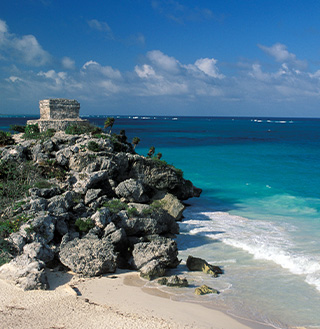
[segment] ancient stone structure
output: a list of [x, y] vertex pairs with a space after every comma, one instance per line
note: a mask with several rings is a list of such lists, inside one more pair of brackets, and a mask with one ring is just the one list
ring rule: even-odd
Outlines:
[[88, 120], [79, 119], [80, 103], [75, 100], [63, 99], [46, 99], [44, 100], [40, 100], [39, 104], [40, 110], [40, 120], [28, 120], [26, 124], [38, 124], [40, 131], [44, 131], [50, 128], [57, 131], [61, 130], [65, 130], [68, 126], [72, 124], [81, 125], [89, 125]]

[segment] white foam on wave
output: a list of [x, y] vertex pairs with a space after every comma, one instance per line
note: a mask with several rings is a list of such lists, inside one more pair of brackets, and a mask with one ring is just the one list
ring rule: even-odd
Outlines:
[[315, 286], [320, 292], [320, 257], [316, 255], [308, 254], [298, 248], [293, 242], [289, 234], [290, 230], [291, 232], [297, 229], [287, 224], [279, 224], [272, 222], [256, 220], [249, 220], [239, 216], [235, 216], [222, 212], [201, 212], [193, 218], [201, 218], [200, 220], [194, 219], [185, 221], [184, 224], [189, 233], [195, 235], [201, 235], [215, 240], [219, 240], [224, 243], [233, 247], [241, 249], [251, 254], [256, 259], [271, 261], [290, 271], [293, 274], [304, 276], [307, 283]]

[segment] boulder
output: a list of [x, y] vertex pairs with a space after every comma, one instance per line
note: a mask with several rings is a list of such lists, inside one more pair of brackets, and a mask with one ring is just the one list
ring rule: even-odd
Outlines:
[[161, 192], [157, 193], [153, 198], [153, 200], [159, 200], [161, 204], [161, 207], [168, 212], [171, 216], [175, 218], [176, 221], [180, 221], [182, 218], [182, 214], [185, 208], [185, 206], [180, 202], [178, 198], [172, 194], [168, 193], [165, 193], [161, 191]]
[[102, 191], [101, 189], [88, 189], [85, 196], [85, 200], [84, 201], [86, 205], [87, 205], [93, 201], [97, 199]]
[[32, 242], [34, 243], [26, 244], [23, 248], [23, 253], [27, 255], [28, 255], [29, 258], [40, 260], [46, 263], [54, 259], [54, 252], [48, 247], [50, 246], [37, 242]]
[[176, 275], [175, 275], [168, 278], [162, 278], [158, 280], [158, 283], [162, 285], [165, 285], [171, 287], [187, 287], [189, 284], [186, 278], [184, 277], [180, 277]]
[[166, 212], [162, 210], [161, 209], [147, 217], [132, 217], [128, 218], [128, 216], [122, 211], [120, 215], [121, 221], [118, 225], [123, 228], [126, 232], [128, 236], [140, 236], [158, 234], [164, 234], [168, 233], [173, 234], [179, 234], [179, 227], [174, 218]]
[[44, 270], [45, 264], [41, 261], [37, 259], [30, 258], [27, 254], [23, 254], [16, 257], [11, 262], [0, 267], [0, 278], [10, 281], [17, 285], [24, 290], [47, 289], [49, 288], [49, 286], [46, 274]]
[[195, 289], [195, 294], [198, 295], [213, 294], [213, 293], [218, 294], [219, 294], [219, 291], [213, 288], [211, 288], [206, 285], [202, 285], [202, 286]]
[[29, 241], [34, 241], [44, 243], [48, 243], [52, 241], [54, 237], [56, 220], [54, 216], [47, 215], [43, 213], [39, 213], [38, 216], [33, 219], [29, 220], [26, 224], [22, 225], [19, 231], [20, 235]]
[[160, 276], [164, 275], [167, 268], [175, 268], [180, 262], [177, 257], [178, 253], [177, 245], [175, 241], [171, 239], [167, 238], [158, 238], [160, 239], [150, 242], [144, 242], [135, 244], [132, 254], [132, 265], [134, 269], [140, 270], [141, 276], [142, 276], [150, 280]]
[[108, 239], [102, 239], [82, 238], [84, 239], [75, 238], [75, 239], [64, 244], [61, 247], [59, 255], [61, 263], [69, 268], [76, 273], [91, 277], [107, 273], [111, 273], [115, 272], [117, 264], [117, 256], [114, 250], [114, 247]]
[[99, 210], [95, 212], [95, 213], [91, 218], [97, 227], [104, 229], [108, 223], [110, 223], [111, 219], [111, 215], [110, 211], [106, 208], [103, 208]]
[[190, 271], [202, 271], [205, 273], [210, 274], [216, 277], [220, 274], [223, 274], [223, 272], [221, 268], [220, 267], [211, 265], [201, 258], [193, 257], [189, 255], [186, 264], [187, 266]]
[[146, 190], [144, 186], [141, 182], [142, 181], [131, 179], [129, 179], [122, 182], [116, 187], [115, 191], [118, 197], [122, 197], [126, 199], [127, 201], [132, 202], [145, 203], [149, 201], [149, 198], [146, 193]]

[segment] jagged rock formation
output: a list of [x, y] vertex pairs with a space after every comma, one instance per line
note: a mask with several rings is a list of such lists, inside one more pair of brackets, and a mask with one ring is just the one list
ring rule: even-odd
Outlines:
[[29, 195], [19, 203], [12, 216], [23, 216], [26, 220], [17, 232], [11, 234], [7, 239], [15, 250], [16, 256], [11, 262], [0, 267], [0, 277], [13, 281], [24, 289], [46, 289], [48, 285], [44, 268], [62, 265], [81, 275], [94, 276], [115, 271], [117, 267], [139, 270], [142, 276], [151, 279], [164, 275], [167, 268], [176, 267], [179, 263], [177, 246], [173, 238], [180, 231], [176, 221], [181, 219], [184, 207], [181, 201], [201, 194], [201, 190], [194, 187], [192, 183], [183, 178], [180, 171], [171, 166], [161, 164], [153, 159], [144, 157], [135, 153], [131, 144], [115, 141], [108, 135], [96, 138], [90, 135], [68, 135], [62, 132], [58, 132], [48, 140], [24, 140], [21, 135], [15, 135], [16, 144], [2, 148], [1, 161], [30, 162], [41, 171], [49, 173], [51, 186], [44, 188], [33, 187], [29, 191]]

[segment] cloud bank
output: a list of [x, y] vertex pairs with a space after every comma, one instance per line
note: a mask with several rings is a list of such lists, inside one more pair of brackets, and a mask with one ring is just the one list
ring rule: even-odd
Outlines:
[[[240, 115], [249, 115], [247, 108], [254, 107], [258, 109], [266, 104], [271, 108], [279, 109], [284, 106], [306, 103], [320, 102], [320, 71], [312, 72], [308, 71], [306, 61], [300, 60], [282, 44], [276, 42], [273, 46], [257, 45], [262, 51], [273, 58], [275, 62], [271, 70], [257, 61], [242, 63], [226, 63], [220, 64], [221, 60], [214, 58], [199, 58], [190, 63], [183, 63], [177, 58], [158, 49], [146, 52], [136, 65], [131, 70], [125, 71], [90, 59], [77, 68], [74, 60], [66, 56], [58, 60], [45, 51], [34, 36], [30, 35], [17, 36], [10, 33], [6, 22], [0, 20], [0, 63], [2, 67], [0, 78], [0, 91], [4, 98], [13, 105], [17, 102], [32, 102], [36, 104], [40, 98], [59, 97], [74, 98], [91, 106], [99, 111], [101, 104], [110, 111], [132, 114], [142, 112], [147, 114], [156, 111], [161, 112], [156, 114], [188, 114], [183, 110], [193, 108], [194, 114], [203, 115], [229, 114], [222, 109], [231, 109]], [[92, 26], [107, 30], [107, 26], [97, 22], [91, 22]], [[228, 73], [228, 66], [236, 67], [232, 74]]]

